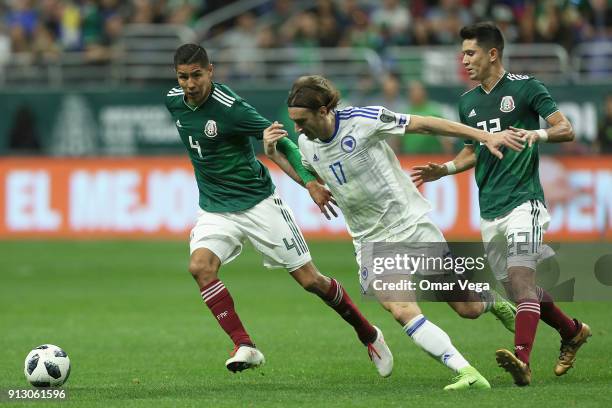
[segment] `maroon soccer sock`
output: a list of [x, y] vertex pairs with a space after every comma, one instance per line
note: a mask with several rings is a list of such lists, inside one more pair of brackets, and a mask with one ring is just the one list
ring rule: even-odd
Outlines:
[[537, 290], [540, 301], [541, 320], [558, 331], [560, 334], [563, 340], [570, 340], [575, 336], [578, 328], [576, 323], [556, 306], [550, 294], [538, 286]]
[[527, 364], [529, 364], [529, 358], [533, 345], [540, 316], [540, 305], [537, 300], [527, 299], [522, 299], [517, 302], [517, 311], [515, 325], [515, 355], [522, 361]]
[[235, 311], [233, 299], [228, 291], [220, 280], [216, 279], [207, 285], [201, 288], [201, 296], [224, 331], [229, 335], [236, 346], [243, 344], [253, 345], [253, 343], [248, 335]]
[[331, 281], [331, 286], [327, 293], [321, 298], [356, 330], [358, 336], [361, 342], [365, 344], [373, 342], [376, 338], [377, 334], [375, 329], [361, 313], [352, 301], [348, 294], [338, 281], [332, 278]]

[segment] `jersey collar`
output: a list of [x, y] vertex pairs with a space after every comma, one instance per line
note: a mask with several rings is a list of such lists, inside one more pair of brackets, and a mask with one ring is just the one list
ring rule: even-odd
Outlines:
[[507, 73], [505, 70], [502, 76], [501, 75], [497, 82], [493, 85], [489, 91], [487, 92], [482, 85], [481, 83], [480, 86], [483, 92], [488, 95], [493, 91], [502, 80], [506, 77]]
[[336, 111], [335, 114], [335, 126], [334, 131], [330, 139], [324, 140], [326, 141], [321, 140], [321, 142], [327, 144], [332, 142], [335, 138], [338, 132], [340, 119], [338, 113], [338, 111]]
[[198, 105], [194, 107], [190, 106], [187, 102], [185, 98], [186, 98], [186, 95], [183, 96], [183, 101], [186, 107], [188, 107], [191, 111], [195, 111], [200, 108], [203, 104], [205, 104], [212, 94], [215, 86], [214, 83], [211, 83], [211, 87], [210, 92], [206, 98]]

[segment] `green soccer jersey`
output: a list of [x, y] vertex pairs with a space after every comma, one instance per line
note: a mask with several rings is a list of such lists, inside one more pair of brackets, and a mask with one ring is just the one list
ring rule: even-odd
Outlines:
[[[506, 73], [488, 94], [480, 85], [461, 96], [459, 104], [459, 115], [462, 123], [491, 132], [506, 130], [509, 126], [531, 130], [540, 129], [539, 117], [546, 118], [558, 110], [556, 104], [543, 84], [531, 77]], [[544, 202], [544, 196], [539, 177], [539, 160], [537, 143], [530, 148], [526, 146], [520, 153], [502, 146], [504, 157], [501, 161], [491, 154], [485, 145], [479, 144], [475, 150], [477, 158], [475, 172], [477, 184], [479, 188], [479, 201], [481, 217], [485, 219], [492, 219], [505, 215], [521, 204], [531, 199], [536, 199]], [[465, 144], [473, 144], [470, 139]]]
[[168, 93], [165, 100], [166, 104], [193, 165], [199, 193], [199, 206], [204, 210], [211, 212], [232, 212], [241, 211], [251, 208], [273, 193], [275, 187], [265, 166], [256, 159], [250, 137], [263, 139], [263, 131], [271, 123], [228, 87], [219, 83], [213, 83], [209, 97], [198, 107], [190, 107], [184, 99], [184, 93], [180, 87], [173, 88]]

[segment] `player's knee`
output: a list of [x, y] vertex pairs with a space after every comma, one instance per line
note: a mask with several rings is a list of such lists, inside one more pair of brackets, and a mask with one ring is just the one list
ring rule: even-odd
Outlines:
[[422, 312], [416, 303], [408, 302], [386, 302], [382, 304], [384, 308], [391, 313], [394, 319], [404, 325]]
[[195, 258], [190, 260], [188, 269], [191, 274], [194, 278], [200, 285], [200, 286], [204, 286], [213, 281], [217, 277], [218, 267], [213, 262], [203, 259], [199, 258]]
[[460, 317], [468, 319], [476, 319], [481, 315], [483, 310], [483, 306], [481, 302], [464, 302], [462, 303], [458, 303], [452, 306], [456, 312]]

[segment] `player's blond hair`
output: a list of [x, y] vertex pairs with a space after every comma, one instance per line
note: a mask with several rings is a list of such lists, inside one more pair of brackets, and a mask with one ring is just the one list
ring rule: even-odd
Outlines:
[[323, 106], [330, 111], [334, 110], [337, 106], [340, 100], [340, 93], [330, 80], [320, 75], [311, 75], [309, 76], [303, 76], [297, 79], [293, 84], [288, 96], [287, 103], [287, 107], [298, 107], [316, 110]]

